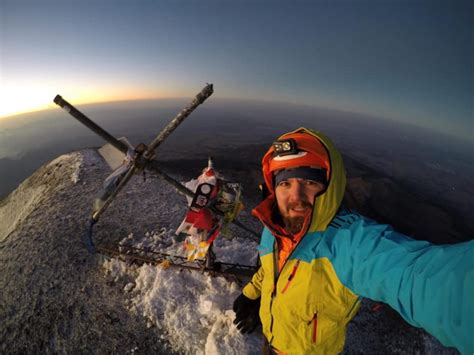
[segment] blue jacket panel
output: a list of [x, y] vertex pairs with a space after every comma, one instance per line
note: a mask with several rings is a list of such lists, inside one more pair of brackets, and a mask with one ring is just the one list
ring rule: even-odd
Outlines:
[[[409, 323], [417, 327], [422, 327], [447, 346], [454, 346], [463, 353], [471, 355], [474, 351], [474, 241], [450, 245], [433, 245], [428, 242], [415, 240], [395, 231], [389, 226], [378, 223], [357, 214], [343, 212], [338, 214], [326, 231], [310, 233], [305, 236], [289, 258], [310, 261], [319, 258], [329, 258], [341, 283], [357, 295], [386, 303], [394, 309]], [[265, 228], [258, 251], [262, 256], [272, 251], [275, 237]]]

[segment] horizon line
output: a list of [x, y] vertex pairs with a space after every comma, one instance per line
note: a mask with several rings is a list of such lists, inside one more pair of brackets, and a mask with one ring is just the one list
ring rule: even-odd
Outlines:
[[[426, 129], [445, 135], [451, 136], [468, 143], [474, 144], [468, 137], [463, 136], [450, 132], [440, 130], [432, 127], [414, 123], [412, 122], [402, 122], [393, 117], [385, 116], [380, 116], [373, 113], [350, 109], [320, 106], [303, 102], [289, 101], [264, 98], [259, 99], [251, 98], [225, 96], [214, 98], [214, 100], [227, 100], [244, 101], [259, 102], [274, 103], [313, 108], [314, 109], [322, 109], [337, 112], [361, 115], [379, 120], [392, 122], [405, 125], [411, 125], [419, 128]], [[177, 100], [191, 100], [195, 97], [183, 96], [169, 96], [165, 97], [158, 97], [119, 99], [100, 101], [85, 101], [77, 103], [74, 103], [74, 106], [96, 105], [144, 101]], [[0, 115], [0, 122], [12, 119], [18, 116], [27, 115], [31, 113], [37, 113], [45, 111], [50, 111], [62, 108], [58, 106], [51, 99], [51, 103], [31, 110], [19, 112], [14, 114], [9, 114], [5, 116]]]

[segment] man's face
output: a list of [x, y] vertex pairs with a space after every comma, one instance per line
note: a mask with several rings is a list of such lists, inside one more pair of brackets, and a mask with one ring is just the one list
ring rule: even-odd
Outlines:
[[283, 219], [287, 232], [294, 234], [300, 231], [307, 215], [312, 213], [315, 196], [324, 190], [324, 185], [316, 181], [297, 178], [290, 178], [279, 182], [275, 189], [275, 194], [279, 211]]

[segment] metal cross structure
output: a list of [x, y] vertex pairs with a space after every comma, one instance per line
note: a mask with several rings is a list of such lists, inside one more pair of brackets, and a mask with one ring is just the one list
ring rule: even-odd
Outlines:
[[[179, 192], [190, 197], [194, 197], [194, 192], [189, 189], [161, 170], [158, 161], [154, 160], [155, 154], [155, 149], [159, 147], [163, 142], [189, 115], [213, 93], [213, 84], [207, 84], [196, 96], [189, 105], [179, 112], [165, 127], [148, 146], [142, 143], [138, 144], [134, 149], [133, 154], [132, 163], [118, 184], [110, 194], [103, 204], [98, 210], [94, 211], [89, 222], [89, 226], [86, 238], [87, 247], [92, 254], [96, 251], [92, 239], [92, 230], [102, 214], [112, 202], [117, 195], [125, 186], [133, 175], [147, 169], [155, 173], [161, 178], [173, 186]], [[82, 113], [59, 95], [54, 98], [54, 102], [87, 127], [100, 136], [117, 149], [126, 155], [131, 149], [124, 143], [113, 136]], [[231, 222], [259, 239], [259, 234], [245, 226], [237, 220]], [[209, 206], [211, 210], [218, 215], [223, 215], [223, 212], [213, 206]]]

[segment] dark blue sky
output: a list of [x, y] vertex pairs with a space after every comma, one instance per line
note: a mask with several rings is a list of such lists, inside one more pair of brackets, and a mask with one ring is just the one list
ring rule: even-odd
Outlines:
[[250, 98], [293, 102], [366, 113], [405, 122], [411, 122], [472, 140], [473, 134], [473, 1], [311, 1], [305, 2], [249, 1], [94, 1], [0, 0], [1, 96], [3, 100], [0, 117], [46, 105], [52, 108], [51, 99], [58, 93], [74, 102], [85, 102], [175, 96], [193, 96], [207, 82], [214, 82], [216, 90], [215, 97]]

